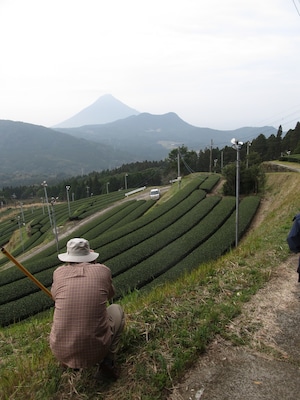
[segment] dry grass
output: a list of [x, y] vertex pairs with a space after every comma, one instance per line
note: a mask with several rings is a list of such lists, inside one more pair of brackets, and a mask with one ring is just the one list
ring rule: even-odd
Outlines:
[[[261, 326], [260, 313], [266, 315], [272, 331], [272, 310], [267, 314], [264, 304], [267, 295], [262, 292], [261, 303], [255, 314], [251, 314], [251, 300], [241, 317], [237, 317], [246, 301], [273, 276], [278, 266], [289, 256], [285, 239], [291, 224], [291, 218], [298, 210], [298, 191], [300, 175], [292, 173], [268, 174], [266, 194], [254, 223], [254, 227], [240, 243], [239, 248], [228, 254], [216, 262], [203, 265], [198, 270], [174, 283], [156, 290], [143, 297], [135, 293], [122, 301], [127, 317], [127, 325], [124, 335], [119, 359], [122, 371], [120, 380], [114, 383], [95, 380], [95, 370], [74, 372], [70, 371], [61, 372], [45, 344], [47, 340], [47, 330], [43, 331], [41, 340], [44, 344], [41, 356], [50, 361], [44, 378], [45, 386], [36, 391], [35, 400], [42, 397], [54, 400], [81, 400], [85, 399], [126, 400], [153, 400], [166, 398], [182, 374], [197, 358], [216, 334], [233, 335], [242, 340], [253, 340], [253, 346], [258, 346], [265, 341], [266, 330], [259, 330]], [[41, 361], [37, 361], [27, 378], [28, 384], [37, 385]], [[16, 382], [21, 372], [21, 364], [16, 360], [15, 368]], [[26, 354], [18, 347], [20, 358], [26, 359]], [[274, 306], [278, 305], [280, 298], [274, 298]], [[33, 346], [29, 349], [33, 354], [38, 350]], [[40, 323], [50, 322], [49, 316]], [[29, 399], [27, 392], [27, 397], [18, 397], [18, 400]], [[24, 333], [29, 327], [29, 323], [24, 325]], [[14, 399], [8, 396], [3, 399]]]

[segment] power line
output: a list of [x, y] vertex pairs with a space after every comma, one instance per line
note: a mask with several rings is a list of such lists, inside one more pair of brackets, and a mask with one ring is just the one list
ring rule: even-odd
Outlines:
[[[270, 132], [273, 132], [273, 126], [276, 124], [280, 125], [289, 124], [289, 123], [299, 121], [299, 115], [300, 111], [298, 110], [290, 114], [285, 115], [284, 117], [280, 118], [269, 123], [265, 122], [272, 126], [269, 126], [259, 132], [267, 137]], [[253, 139], [254, 134], [256, 134], [256, 128], [253, 128], [253, 130], [250, 129], [247, 135], [247, 136], [240, 137], [241, 140], [245, 142], [250, 139]], [[216, 143], [214, 143], [215, 147], [219, 147], [228, 143], [224, 141], [219, 141]], [[286, 118], [292, 117], [294, 114], [298, 115], [297, 117], [286, 120]], [[212, 145], [208, 144], [207, 143], [206, 148], [208, 148]]]
[[295, 0], [292, 0], [298, 14], [300, 17], [300, 13], [296, 5]]
[[183, 156], [180, 152], [178, 148], [178, 150], [179, 154], [182, 161], [184, 165], [190, 174], [191, 173], [195, 173], [195, 172], [186, 162]]

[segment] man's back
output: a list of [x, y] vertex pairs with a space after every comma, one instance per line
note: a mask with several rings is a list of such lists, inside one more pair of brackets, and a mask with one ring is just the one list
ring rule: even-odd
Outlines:
[[111, 342], [111, 334], [110, 323], [106, 309], [107, 301], [113, 297], [114, 291], [112, 284], [111, 274], [110, 269], [101, 264], [83, 263], [72, 263], [60, 267], [54, 272], [53, 279], [53, 283], [51, 291], [55, 302], [55, 309], [52, 329], [50, 336], [50, 345], [53, 352], [60, 361], [72, 368], [81, 368], [90, 366], [96, 363], [104, 357]]

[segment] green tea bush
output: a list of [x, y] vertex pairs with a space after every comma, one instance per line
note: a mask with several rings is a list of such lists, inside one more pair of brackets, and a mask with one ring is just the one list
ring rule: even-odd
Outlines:
[[86, 218], [98, 211], [105, 208], [109, 205], [115, 202], [124, 198], [124, 191], [119, 191], [117, 192], [113, 192], [109, 194], [105, 194], [91, 197], [88, 198], [83, 202], [77, 206], [72, 204], [72, 209], [76, 208], [73, 212], [72, 215], [80, 219]]
[[101, 254], [101, 259], [105, 262], [113, 257], [115, 257], [119, 254], [123, 256], [125, 251], [132, 247], [136, 246], [150, 237], [157, 235], [161, 231], [165, 229], [176, 221], [185, 214], [198, 203], [205, 198], [205, 191], [195, 190], [190, 196], [185, 199], [175, 208], [171, 208], [168, 212], [164, 213], [161, 217], [156, 219], [150, 224], [143, 226], [139, 229], [137, 229], [123, 237], [122, 240], [116, 240], [108, 244], [104, 247], [100, 248]]
[[126, 215], [122, 216], [123, 217], [119, 216], [118, 220], [114, 224], [109, 227], [108, 225], [106, 231], [106, 232], [110, 230], [114, 230], [119, 228], [125, 226], [125, 225], [137, 220], [140, 218], [154, 206], [153, 202], [150, 201], [140, 200], [135, 202], [139, 204], [137, 205], [131, 212]]
[[0, 306], [0, 322], [1, 326], [6, 326], [24, 319], [27, 318], [52, 307], [54, 304], [53, 300], [49, 297], [43, 292], [40, 290], [32, 294], [11, 302], [4, 304]]
[[16, 218], [13, 219], [1, 222], [0, 229], [0, 245], [1, 247], [5, 245], [10, 240], [12, 233], [18, 229], [18, 222]]
[[[206, 197], [206, 191], [197, 189], [206, 178], [194, 180], [166, 202], [160, 204], [149, 201], [132, 202], [122, 205], [97, 217], [80, 229], [81, 237], [90, 236], [91, 247], [100, 252], [100, 262], [105, 262], [112, 270], [118, 298], [134, 289], [150, 290], [153, 286], [178, 277], [182, 274], [198, 267], [200, 263], [218, 257], [231, 248], [235, 238], [235, 198], [231, 197], [222, 198], [215, 196]], [[15, 321], [23, 319], [52, 306], [53, 302], [20, 271], [14, 267], [1, 272], [0, 309], [0, 322], [3, 326]], [[56, 248], [52, 246], [23, 263], [46, 287], [51, 287], [53, 272], [61, 263], [58, 259]], [[247, 229], [259, 205], [259, 197], [253, 196], [241, 200], [240, 207], [239, 232], [241, 236]], [[67, 212], [64, 204], [64, 209], [57, 213], [58, 218], [66, 218]], [[60, 246], [65, 246], [68, 238], [60, 240]], [[38, 240], [38, 230], [33, 235]], [[92, 237], [102, 230], [98, 237]], [[43, 221], [39, 214], [37, 219]], [[47, 222], [47, 215], [43, 219]]]
[[[51, 225], [48, 210], [50, 214], [52, 224], [54, 216], [56, 221], [56, 226], [63, 225], [70, 219], [69, 212], [67, 204], [58, 202], [53, 206], [49, 203], [35, 209], [28, 210], [23, 212], [25, 219], [27, 236], [24, 235], [24, 249], [27, 251], [36, 246], [44, 242], [46, 236], [53, 228]], [[113, 192], [112, 194], [95, 196], [91, 198], [82, 199], [71, 203], [71, 208], [75, 208], [78, 207], [86, 210], [85, 217], [90, 212], [91, 208], [90, 206], [92, 201], [94, 205], [93, 212], [102, 210], [120, 199], [124, 198], [124, 192]], [[13, 218], [2, 221], [0, 231], [0, 240], [1, 246], [5, 246], [9, 241], [12, 235], [18, 228], [17, 218], [13, 216]], [[20, 255], [23, 250], [20, 243], [20, 246], [12, 251], [12, 255], [16, 256]], [[6, 258], [0, 258], [0, 266], [7, 262]], [[51, 255], [48, 250], [43, 256]], [[32, 236], [38, 240], [36, 241], [33, 240]], [[34, 235], [40, 231], [40, 235]], [[60, 247], [66, 243], [64, 241]]]
[[199, 188], [206, 191], [207, 192], [211, 192], [213, 189], [217, 184], [220, 180], [220, 176], [216, 174], [212, 174], [214, 175], [210, 175], [203, 183], [202, 182]]
[[175, 240], [153, 255], [122, 274], [114, 278], [114, 282], [119, 296], [132, 290], [144, 286], [161, 274], [171, 268], [207, 240], [222, 226], [232, 213], [235, 207], [235, 199], [232, 197], [226, 197], [213, 208], [212, 211], [195, 226], [183, 235]]
[[[23, 274], [23, 278], [18, 280], [18, 281], [7, 284], [1, 287], [0, 296], [0, 305], [7, 303], [26, 296], [32, 293], [36, 292], [40, 290], [28, 277]], [[51, 286], [52, 283], [53, 273], [56, 267], [54, 267], [38, 273], [34, 275], [36, 279], [41, 282], [45, 286]]]
[[91, 240], [97, 237], [110, 230], [115, 229], [120, 225], [120, 221], [127, 221], [127, 223], [134, 221], [141, 216], [152, 206], [151, 202], [131, 200], [132, 201], [126, 202], [106, 213], [99, 219], [95, 219], [89, 226], [85, 226], [81, 229], [82, 233], [80, 236], [84, 236], [86, 240]]
[[[38, 261], [32, 261], [32, 258], [25, 263], [24, 261], [23, 266], [32, 274], [36, 274], [42, 271], [56, 266], [61, 263], [57, 257], [57, 252], [48, 257], [43, 258], [39, 258]], [[19, 280], [24, 278], [24, 273], [19, 269], [15, 266], [1, 272], [1, 279], [0, 283], [1, 291], [3, 286]]]
[[[184, 199], [188, 197], [199, 185], [204, 179], [196, 179], [189, 184], [181, 191], [173, 197], [162, 206], [152, 210], [148, 214], [118, 230], [120, 238], [121, 237], [120, 232], [127, 238], [129, 231], [125, 228], [129, 226], [131, 231], [133, 224], [137, 228], [154, 221], [170, 209], [174, 208], [177, 205]], [[44, 250], [23, 263], [24, 267], [28, 269], [33, 274], [58, 266], [60, 262], [57, 257], [56, 248], [52, 247]], [[2, 271], [0, 283], [1, 286], [24, 278], [24, 274], [18, 269], [15, 267]], [[102, 219], [106, 220], [106, 216], [105, 214], [95, 219], [77, 230], [77, 235], [85, 237], [91, 228], [101, 224]], [[101, 245], [100, 251], [102, 254], [102, 243], [104, 242], [110, 243], [111, 238], [115, 238], [114, 232], [96, 238], [95, 240], [91, 239], [91, 247], [97, 249], [93, 243], [100, 241]], [[39, 225], [47, 222], [50, 228], [49, 219], [47, 215], [39, 215], [38, 220]], [[65, 247], [69, 237], [68, 237], [60, 241], [60, 246]], [[114, 210], [112, 210], [108, 216], [114, 216]], [[202, 197], [206, 194], [200, 191], [200, 196]], [[147, 222], [140, 222], [139, 219], [143, 219]], [[147, 202], [150, 206], [153, 203], [149, 201]], [[195, 200], [200, 199], [199, 197], [195, 197]], [[123, 208], [120, 205], [120, 210]], [[86, 202], [80, 201], [84, 204]]]
[[114, 277], [133, 267], [137, 264], [142, 262], [150, 257], [173, 242], [182, 237], [185, 233], [189, 231], [203, 219], [208, 213], [212, 212], [213, 208], [220, 202], [221, 198], [213, 195], [212, 197], [206, 198], [195, 204], [195, 206], [169, 226], [153, 235], [150, 236], [139, 245], [132, 247], [125, 252], [105, 262], [110, 268]]
[[142, 227], [152, 223], [157, 219], [170, 210], [175, 207], [179, 204], [191, 194], [194, 190], [198, 189], [199, 185], [205, 180], [205, 177], [198, 177], [192, 181], [167, 201], [161, 204], [156, 204], [151, 210], [151, 212], [147, 213], [137, 220], [110, 232], [108, 232], [100, 237], [96, 238], [90, 242], [92, 248], [96, 249], [100, 249], [107, 244], [119, 239], [128, 235], [132, 232]]
[[[192, 269], [197, 268], [201, 265], [201, 263], [216, 259], [231, 249], [235, 242], [236, 215], [234, 211], [230, 217], [209, 239], [179, 262], [179, 263], [156, 279], [145, 289], [149, 291], [152, 287], [178, 278], [184, 274], [189, 273]], [[239, 238], [246, 232], [260, 204], [260, 198], [257, 196], [251, 196], [243, 199], [239, 206]]]

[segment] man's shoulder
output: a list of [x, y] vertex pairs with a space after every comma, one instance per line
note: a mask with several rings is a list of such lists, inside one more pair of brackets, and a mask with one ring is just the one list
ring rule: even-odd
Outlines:
[[110, 274], [111, 272], [110, 268], [104, 264], [98, 263], [94, 263], [96, 264], [90, 264], [88, 265], [94, 269], [94, 270], [108, 273]]

